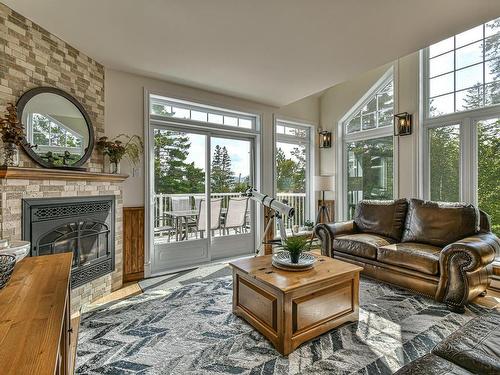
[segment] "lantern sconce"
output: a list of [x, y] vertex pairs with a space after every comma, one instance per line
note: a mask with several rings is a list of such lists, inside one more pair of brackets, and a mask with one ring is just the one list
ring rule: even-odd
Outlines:
[[324, 130], [320, 128], [319, 130], [318, 128], [319, 142], [319, 148], [331, 148], [332, 144], [332, 133], [326, 130]]
[[395, 122], [394, 120], [394, 135], [396, 136], [400, 136], [411, 135], [412, 131], [412, 115], [406, 112], [405, 112], [394, 115]]

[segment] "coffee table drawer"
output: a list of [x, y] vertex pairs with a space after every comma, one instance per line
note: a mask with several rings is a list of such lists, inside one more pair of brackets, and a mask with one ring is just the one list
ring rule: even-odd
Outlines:
[[260, 321], [276, 331], [277, 327], [277, 298], [271, 294], [263, 290], [257, 286], [248, 282], [240, 277], [237, 277], [237, 285], [238, 291], [237, 296], [237, 304], [252, 314]]

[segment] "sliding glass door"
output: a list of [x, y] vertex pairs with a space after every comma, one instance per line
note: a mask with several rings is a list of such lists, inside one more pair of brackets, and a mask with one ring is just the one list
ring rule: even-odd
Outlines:
[[185, 130], [175, 126], [151, 126], [150, 136], [153, 141], [153, 147], [150, 160], [153, 173], [153, 201], [151, 213], [153, 225], [152, 238], [152, 273], [157, 274], [215, 260], [254, 253], [254, 204], [242, 194], [254, 181], [253, 157], [254, 141], [252, 136], [224, 135], [219, 131]]

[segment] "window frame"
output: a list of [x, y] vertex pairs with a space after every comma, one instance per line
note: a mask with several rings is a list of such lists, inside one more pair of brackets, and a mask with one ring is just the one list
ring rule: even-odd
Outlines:
[[[84, 152], [84, 141], [83, 137], [56, 119], [49, 115], [42, 114], [35, 112], [30, 112], [27, 117], [28, 124], [27, 129], [27, 137], [30, 141], [31, 144], [37, 144], [37, 142], [34, 142], [34, 136], [37, 134], [45, 134], [44, 132], [34, 131], [33, 122], [33, 116], [38, 115], [43, 117], [49, 121], [49, 130], [47, 136], [48, 140], [48, 144], [38, 144], [38, 149], [44, 149], [49, 151], [54, 150], [54, 151], [61, 150], [68, 150], [76, 152]], [[52, 123], [64, 131], [64, 141], [65, 145], [61, 146], [51, 144], [52, 140]], [[71, 147], [67, 146], [67, 135], [69, 134], [81, 142], [81, 147]]]
[[[495, 60], [495, 58], [487, 59], [483, 47], [481, 62], [470, 64], [457, 69], [456, 54], [457, 50], [474, 44], [480, 41], [484, 42], [486, 39], [495, 37], [500, 39], [500, 33], [486, 37], [486, 23], [482, 24], [483, 28], [483, 38], [463, 45], [457, 48], [456, 41], [456, 35], [452, 36], [453, 40], [453, 49], [442, 53], [432, 57], [433, 58], [441, 56], [451, 52], [453, 53], [453, 70], [448, 72], [442, 73], [432, 77], [433, 78], [440, 77], [447, 74], [453, 73], [453, 91], [442, 94], [434, 97], [436, 98], [447, 95], [453, 94], [454, 103], [453, 104], [454, 111], [448, 114], [434, 116], [430, 116], [429, 110], [430, 90], [430, 82], [431, 78], [430, 73], [430, 46], [421, 50], [421, 69], [422, 99], [421, 104], [423, 115], [422, 117], [424, 124], [439, 122], [443, 118], [454, 118], [458, 119], [466, 117], [473, 117], [477, 114], [481, 116], [484, 110], [493, 113], [497, 113], [500, 109], [500, 103], [488, 105], [484, 105], [478, 108], [461, 111], [456, 111], [457, 104], [456, 97], [457, 92], [465, 91], [473, 87], [457, 90], [456, 72], [469, 68], [476, 65], [482, 65], [483, 69], [482, 80], [482, 89], [483, 105], [485, 100], [485, 87], [497, 81], [500, 85], [500, 80], [486, 83], [486, 73], [485, 68], [487, 62]], [[499, 55], [496, 59], [500, 59]]]
[[[429, 115], [430, 84], [429, 65], [429, 46], [420, 51], [420, 57], [421, 72], [420, 76], [422, 91], [420, 103], [422, 118], [422, 124], [419, 134], [422, 141], [422, 166], [420, 174], [422, 185], [421, 196], [425, 199], [430, 199], [430, 153], [429, 130], [450, 125], [460, 125], [460, 160], [459, 183], [459, 195], [460, 201], [478, 205], [478, 165], [477, 122], [497, 117], [500, 118], [500, 103], [462, 111], [431, 117]], [[456, 58], [454, 58], [454, 88], [456, 88]], [[483, 49], [483, 59], [481, 64], [495, 59], [485, 59], [485, 53]], [[456, 91], [453, 91], [455, 103], [453, 108], [456, 109]], [[454, 42], [454, 57], [456, 52], [456, 40], [454, 35]], [[485, 86], [484, 78], [486, 74], [483, 67], [483, 89]], [[479, 42], [475, 41], [464, 45], [460, 48]], [[486, 23], [483, 23], [483, 37], [485, 33]], [[500, 33], [495, 37], [500, 38]], [[477, 65], [471, 64], [466, 67]], [[463, 67], [458, 70], [467, 68]]]
[[395, 70], [392, 65], [350, 109], [338, 122], [337, 127], [337, 170], [342, 172], [337, 174], [337, 194], [336, 214], [340, 221], [348, 218], [347, 180], [348, 166], [348, 152], [347, 147], [348, 143], [387, 137], [391, 136], [393, 140], [393, 197], [398, 197], [398, 145], [394, 138], [394, 126], [377, 127], [373, 129], [365, 130], [348, 134], [345, 133], [347, 123], [372, 99], [381, 91], [385, 88], [388, 83], [392, 80], [393, 84], [393, 114], [398, 106], [397, 81], [395, 74]]
[[[273, 130], [273, 159], [276, 161], [277, 147], [277, 142], [284, 143], [304, 145], [306, 148], [306, 173], [305, 171], [306, 181], [305, 191], [306, 197], [306, 201], [305, 220], [310, 220], [315, 221], [315, 194], [313, 184], [314, 176], [315, 142], [314, 131], [316, 127], [315, 125], [307, 122], [290, 118], [283, 116], [275, 116]], [[277, 133], [277, 127], [281, 124], [289, 125], [292, 127], [302, 129], [307, 131], [307, 137], [300, 137]], [[277, 193], [276, 174], [276, 162], [273, 162], [273, 196], [276, 197]]]
[[[260, 134], [260, 125], [259, 116], [254, 114], [237, 111], [189, 101], [182, 100], [151, 93], [151, 98], [149, 102], [148, 115], [153, 121], [160, 121], [173, 122], [190, 126], [196, 126], [209, 127], [214, 129], [218, 129], [222, 131], [233, 131], [243, 133]], [[153, 114], [151, 110], [153, 104], [162, 104], [166, 106], [181, 108], [190, 111], [190, 118], [171, 117]], [[224, 121], [224, 117], [232, 117], [237, 118], [238, 125], [235, 126], [217, 123], [208, 121], [209, 114], [222, 116]], [[202, 121], [194, 119], [192, 119], [191, 111], [200, 112], [207, 112], [207, 121]], [[251, 128], [239, 127], [239, 119], [247, 120], [251, 122]]]

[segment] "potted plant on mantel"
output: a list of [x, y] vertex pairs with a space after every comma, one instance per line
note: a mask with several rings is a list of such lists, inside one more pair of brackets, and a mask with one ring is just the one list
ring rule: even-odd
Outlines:
[[5, 167], [15, 167], [19, 165], [19, 153], [18, 146], [22, 145], [25, 141], [24, 128], [17, 116], [17, 111], [16, 106], [11, 103], [9, 103], [6, 109], [7, 111], [4, 117], [0, 119], [0, 133], [3, 145], [0, 155], [0, 166]]
[[137, 135], [129, 136], [125, 134], [121, 134], [110, 140], [108, 137], [104, 136], [98, 139], [97, 144], [98, 149], [104, 153], [109, 158], [110, 166], [109, 172], [115, 174], [120, 173], [120, 163], [124, 156], [127, 158], [133, 166], [138, 164], [143, 151], [143, 145], [142, 138]]

